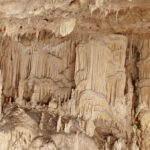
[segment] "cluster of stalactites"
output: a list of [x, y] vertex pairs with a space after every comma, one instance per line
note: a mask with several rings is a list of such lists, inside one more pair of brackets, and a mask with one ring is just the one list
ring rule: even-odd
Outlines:
[[52, 37], [49, 37], [49, 42], [39, 42], [35, 40], [29, 39], [32, 37], [27, 36], [19, 37], [19, 41], [15, 41], [10, 38], [5, 38], [1, 43], [1, 69], [3, 73], [3, 95], [6, 97], [12, 97], [20, 102], [24, 99], [30, 101], [35, 105], [38, 103], [47, 103], [52, 96], [58, 99], [65, 100], [69, 99], [71, 92], [72, 87], [74, 87], [74, 70], [75, 54], [74, 43], [70, 38], [62, 41], [57, 39], [56, 38], [57, 44], [51, 43], [54, 41], [51, 41]]

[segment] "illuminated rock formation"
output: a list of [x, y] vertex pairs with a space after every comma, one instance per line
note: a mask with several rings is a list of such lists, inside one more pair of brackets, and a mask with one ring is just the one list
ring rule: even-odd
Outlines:
[[0, 150], [101, 150], [149, 150], [150, 144], [150, 81], [150, 61], [150, 1], [148, 0], [42, 0], [0, 0], [0, 101]]

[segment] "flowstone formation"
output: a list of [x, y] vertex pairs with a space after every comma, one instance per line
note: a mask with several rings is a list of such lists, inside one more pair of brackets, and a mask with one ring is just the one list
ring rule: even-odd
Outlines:
[[150, 0], [35, 0], [0, 0], [0, 150], [150, 150], [150, 56]]

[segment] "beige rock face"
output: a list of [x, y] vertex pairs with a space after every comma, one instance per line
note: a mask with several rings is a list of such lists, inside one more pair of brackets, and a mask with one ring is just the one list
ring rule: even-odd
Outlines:
[[150, 150], [150, 81], [149, 61], [150, 53], [150, 0], [42, 0], [0, 0], [0, 150], [101, 150]]

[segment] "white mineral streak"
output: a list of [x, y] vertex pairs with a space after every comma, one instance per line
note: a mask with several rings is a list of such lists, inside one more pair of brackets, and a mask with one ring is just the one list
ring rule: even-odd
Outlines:
[[71, 18], [66, 20], [65, 20], [61, 23], [60, 28], [60, 35], [64, 36], [63, 37], [69, 34], [73, 31], [74, 28], [76, 23], [76, 19], [75, 18]]

